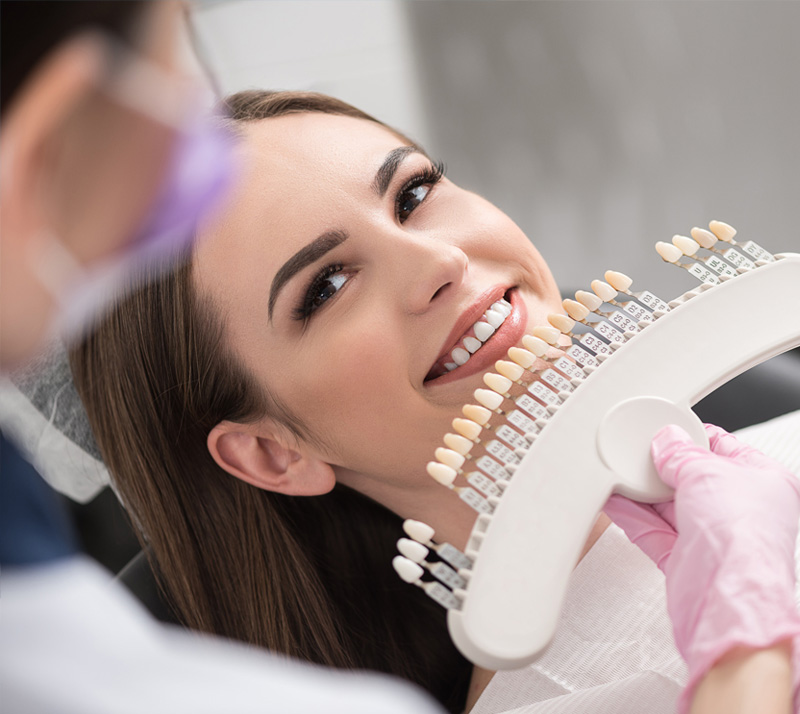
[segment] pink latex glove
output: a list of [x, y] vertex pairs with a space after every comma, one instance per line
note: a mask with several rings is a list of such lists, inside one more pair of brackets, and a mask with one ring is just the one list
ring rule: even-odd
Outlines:
[[800, 515], [800, 486], [796, 478], [778, 463], [719, 428], [706, 425], [711, 451], [695, 445], [684, 430], [672, 425], [660, 430], [652, 442], [651, 452], [658, 473], [666, 483], [676, 489], [674, 502], [650, 506], [613, 495], [604, 510], [666, 574], [668, 612], [672, 621], [676, 645], [688, 666], [689, 680], [680, 702], [680, 711], [688, 711], [696, 685], [719, 658], [734, 647], [765, 648], [790, 638], [798, 638], [794, 644], [795, 690], [798, 682], [798, 650], [800, 646], [800, 621], [795, 604], [795, 570], [794, 553]]

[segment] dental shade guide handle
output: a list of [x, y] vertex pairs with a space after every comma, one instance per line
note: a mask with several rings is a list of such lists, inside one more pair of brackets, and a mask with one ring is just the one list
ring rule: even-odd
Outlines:
[[479, 517], [469, 541], [467, 554], [475, 560], [467, 588], [456, 592], [463, 605], [448, 612], [448, 624], [452, 639], [461, 652], [475, 664], [492, 670], [520, 668], [537, 659], [552, 639], [569, 580], [595, 520], [610, 495], [615, 492], [646, 503], [668, 500], [672, 491], [660, 481], [649, 459], [650, 440], [657, 429], [669, 423], [680, 423], [700, 443], [707, 443], [701, 424], [689, 407], [744, 370], [800, 344], [800, 254], [784, 254], [775, 260], [709, 289], [692, 290], [673, 303], [674, 309], [660, 317], [601, 364], [594, 373], [554, 413], [517, 468], [493, 514]]

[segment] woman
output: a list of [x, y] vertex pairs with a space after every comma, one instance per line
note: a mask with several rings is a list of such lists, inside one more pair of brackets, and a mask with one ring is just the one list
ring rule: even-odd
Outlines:
[[[463, 710], [472, 669], [451, 647], [435, 606], [397, 582], [389, 564], [402, 516], [430, 522], [441, 539], [463, 546], [475, 514], [426, 476], [424, 466], [453, 417], [481, 383], [481, 373], [560, 304], [559, 292], [544, 261], [519, 228], [494, 206], [444, 179], [442, 169], [410, 140], [343, 102], [313, 94], [244, 92], [226, 102], [249, 167], [225, 217], [202, 227], [198, 246], [184, 267], [136, 291], [73, 356], [73, 369], [109, 469], [162, 574], [164, 584], [185, 624], [333, 666], [374, 668], [421, 682], [453, 711]], [[488, 308], [501, 299], [511, 304], [510, 314], [468, 359], [458, 349]], [[587, 549], [609, 523], [603, 515], [594, 527]]]

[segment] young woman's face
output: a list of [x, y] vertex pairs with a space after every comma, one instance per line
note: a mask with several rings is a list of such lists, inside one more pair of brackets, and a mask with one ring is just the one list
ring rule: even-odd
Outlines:
[[[520, 229], [494, 205], [442, 178], [430, 160], [377, 123], [341, 116], [309, 113], [283, 116], [244, 125], [248, 171], [225, 217], [209, 229], [198, 247], [194, 272], [200, 291], [211, 295], [222, 311], [228, 339], [248, 369], [304, 423], [320, 442], [306, 447], [336, 467], [337, 474], [346, 484], [353, 474], [409, 486], [428, 480], [424, 467], [462, 406], [482, 384], [481, 375], [528, 331], [561, 306], [558, 291], [545, 262]], [[503, 323], [461, 367], [451, 368], [466, 352], [453, 353], [492, 304], [504, 298], [514, 307]]]

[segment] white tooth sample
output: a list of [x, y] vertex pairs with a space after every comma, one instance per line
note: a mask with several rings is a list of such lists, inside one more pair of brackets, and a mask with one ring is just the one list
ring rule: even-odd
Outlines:
[[[532, 331], [534, 336], [537, 337], [551, 345], [556, 345], [559, 341], [562, 333], [557, 329], [551, 326], [537, 326]], [[532, 349], [527, 345], [525, 346], [529, 349]]]
[[466, 418], [480, 425], [485, 425], [490, 420], [492, 413], [491, 411], [482, 406], [467, 404], [462, 407], [462, 412]]
[[592, 280], [591, 287], [594, 292], [602, 301], [609, 302], [618, 296], [618, 291], [613, 288], [612, 286], [605, 282], [598, 280]]
[[698, 227], [693, 227], [690, 232], [693, 239], [699, 243], [704, 249], [711, 249], [718, 241], [717, 237], [709, 231]]
[[662, 259], [670, 263], [676, 263], [683, 255], [682, 251], [679, 248], [672, 244], [661, 241], [658, 241], [655, 245], [656, 250]]
[[444, 365], [447, 370], [447, 371], [451, 371], [457, 368], [458, 366], [456, 363], [452, 362], [448, 362]]
[[566, 299], [561, 302], [565, 310], [570, 317], [577, 321], [585, 320], [589, 313], [589, 310], [582, 304], [575, 300], [569, 299]]
[[465, 438], [473, 441], [479, 437], [482, 427], [478, 424], [469, 419], [457, 418], [453, 420], [452, 425], [455, 430]]
[[495, 332], [495, 328], [486, 322], [480, 321], [473, 326], [474, 335], [482, 342], [485, 342]]
[[492, 305], [490, 309], [500, 313], [505, 317], [511, 314], [512, 310], [510, 305], [501, 300], [496, 302]]
[[495, 364], [495, 368], [498, 373], [507, 378], [513, 382], [518, 381], [522, 376], [524, 372], [524, 368], [520, 365], [514, 362], [502, 360], [498, 360]]
[[575, 294], [575, 299], [590, 311], [596, 311], [602, 304], [603, 300], [593, 293], [579, 289]]
[[483, 382], [493, 391], [501, 395], [507, 394], [512, 384], [512, 380], [493, 372], [489, 372], [483, 375]]
[[711, 221], [709, 224], [710, 231], [720, 240], [730, 243], [737, 233], [736, 229], [726, 223], [719, 221]]
[[418, 564], [400, 555], [394, 557], [392, 564], [395, 570], [403, 581], [412, 584], [420, 580], [423, 574], [423, 568]]
[[484, 315], [485, 319], [490, 325], [496, 329], [503, 323], [505, 319], [505, 315], [490, 308]]
[[495, 410], [499, 408], [503, 401], [504, 397], [496, 392], [486, 389], [475, 389], [474, 396], [478, 403], [490, 410]]
[[482, 346], [482, 342], [476, 338], [468, 336], [463, 339], [464, 346], [470, 354], [474, 353]]
[[530, 368], [535, 363], [536, 355], [526, 349], [515, 347], [511, 347], [508, 351], [509, 358], [522, 367], [526, 369]]
[[429, 475], [440, 484], [447, 486], [452, 485], [458, 473], [452, 468], [436, 461], [432, 461], [427, 464], [426, 469]]
[[427, 543], [434, 537], [434, 529], [426, 523], [412, 519], [406, 519], [403, 524], [403, 531], [411, 538], [422, 543]]
[[469, 360], [470, 354], [467, 350], [458, 347], [453, 349], [451, 353], [451, 358], [456, 364], [460, 366], [464, 364]]
[[[549, 343], [538, 336], [525, 334], [522, 339], [522, 342], [526, 349], [533, 353], [537, 357], [544, 357], [549, 349]], [[542, 329], [551, 329], [542, 327]]]
[[617, 291], [624, 292], [628, 290], [632, 284], [633, 280], [628, 276], [621, 272], [608, 270], [604, 275], [606, 281]]
[[569, 334], [572, 330], [575, 324], [575, 321], [569, 317], [561, 314], [552, 314], [547, 317], [550, 324], [564, 334]]
[[428, 548], [417, 541], [406, 538], [400, 538], [397, 542], [397, 548], [401, 555], [416, 563], [420, 563], [425, 560], [429, 552]]
[[699, 243], [689, 237], [675, 234], [672, 239], [672, 243], [686, 256], [693, 256], [700, 247]]
[[448, 433], [444, 436], [443, 440], [446, 446], [452, 450], [460, 454], [465, 455], [472, 449], [474, 442], [458, 434]]
[[465, 460], [464, 456], [450, 449], [439, 447], [435, 451], [435, 458], [440, 462], [456, 470], [460, 469], [463, 465]]

